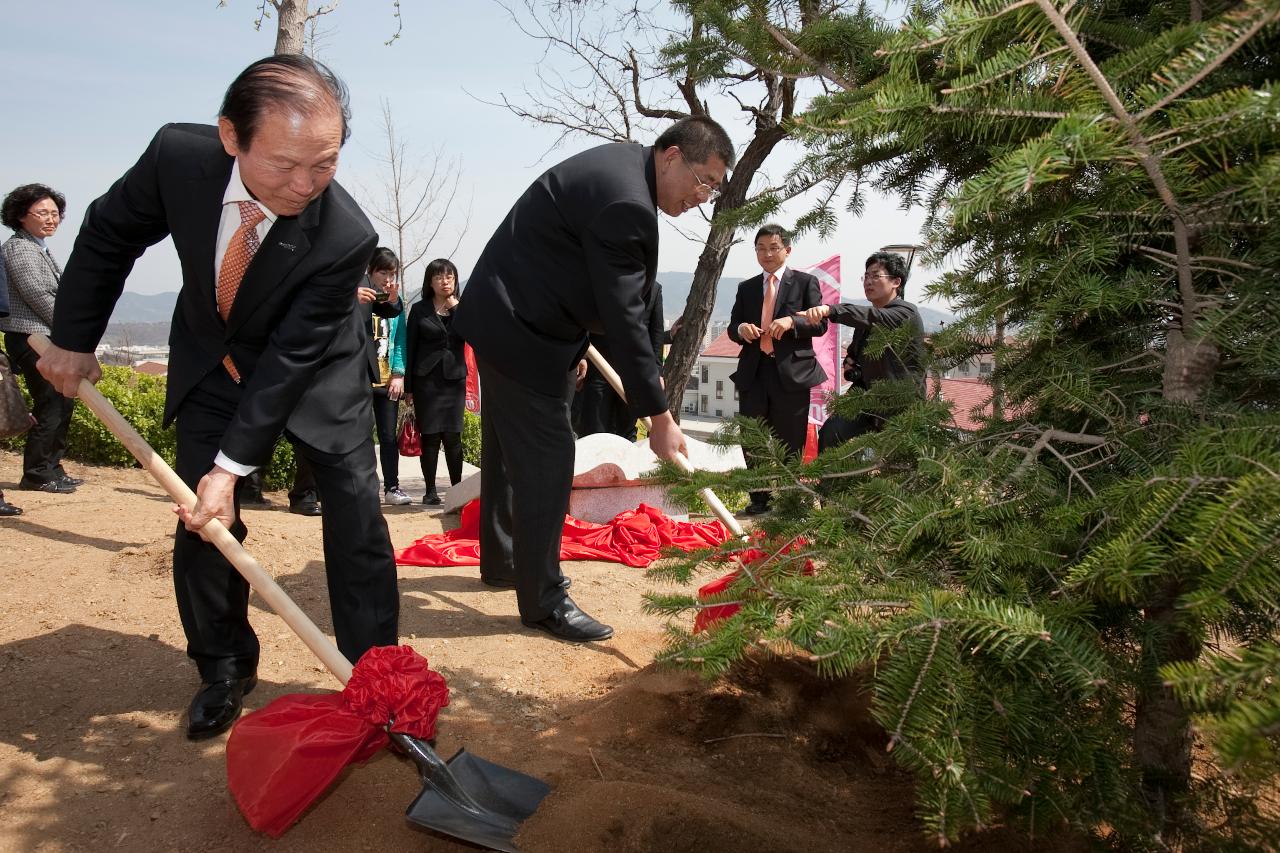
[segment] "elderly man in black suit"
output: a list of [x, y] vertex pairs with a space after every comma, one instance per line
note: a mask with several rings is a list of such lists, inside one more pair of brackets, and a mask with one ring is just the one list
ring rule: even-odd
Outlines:
[[180, 509], [174, 552], [174, 580], [180, 618], [202, 683], [190, 706], [188, 737], [209, 737], [228, 728], [240, 712], [242, 696], [254, 687], [260, 646], [247, 617], [249, 587], [199, 532], [214, 517], [243, 541], [247, 531], [238, 513], [240, 478], [268, 463], [273, 445], [283, 430], [312, 464], [323, 503], [323, 537], [330, 602], [338, 647], [353, 661], [372, 646], [396, 644], [399, 604], [393, 552], [381, 513], [371, 436], [371, 406], [360, 312], [352, 296], [376, 244], [376, 234], [352, 198], [333, 180], [349, 117], [345, 87], [327, 68], [302, 56], [274, 56], [251, 64], [228, 88], [216, 126], [166, 125], [134, 166], [89, 208], [66, 268], [56, 306], [52, 348], [40, 361], [40, 370], [67, 396], [75, 395], [80, 379], [101, 377], [93, 352], [134, 262], [148, 247], [171, 235], [181, 262], [184, 278], [173, 316], [165, 418], [177, 422], [177, 472], [198, 494], [194, 510]]
[[589, 332], [605, 334], [634, 413], [652, 417], [650, 447], [662, 459], [686, 452], [684, 438], [668, 408], [645, 323], [645, 295], [653, 286], [657, 268], [658, 210], [675, 217], [712, 199], [736, 155], [724, 129], [707, 117], [691, 117], [675, 123], [650, 146], [627, 143], [606, 144], [575, 155], [548, 170], [525, 191], [486, 245], [456, 310], [454, 328], [474, 348], [483, 393], [481, 481], [481, 577], [487, 584], [515, 586], [522, 622], [560, 638], [577, 642], [607, 639], [613, 631], [584, 613], [567, 595], [559, 564], [560, 537], [572, 483], [574, 440], [569, 413], [573, 370], [585, 352]]
[[[826, 374], [816, 359], [811, 339], [825, 333], [829, 324], [823, 319], [812, 321], [794, 315], [821, 303], [821, 288], [815, 276], [788, 268], [786, 262], [792, 250], [792, 237], [781, 225], [768, 224], [760, 228], [755, 239], [755, 252], [763, 272], [740, 283], [730, 318], [728, 336], [742, 346], [738, 366], [732, 378], [738, 390], [740, 415], [762, 418], [795, 457], [804, 450], [811, 388], [826, 380]], [[767, 489], [752, 491], [746, 513], [752, 515], [768, 512], [770, 493]], [[750, 456], [747, 463], [754, 465], [757, 461]]]

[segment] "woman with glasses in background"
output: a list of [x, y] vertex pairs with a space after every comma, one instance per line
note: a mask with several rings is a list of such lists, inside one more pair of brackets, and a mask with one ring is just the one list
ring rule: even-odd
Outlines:
[[[803, 315], [812, 323], [826, 317], [835, 323], [850, 326], [855, 330], [844, 361], [844, 377], [856, 387], [867, 389], [873, 383], [886, 380], [912, 380], [921, 399], [925, 396], [923, 324], [916, 307], [902, 298], [908, 273], [905, 259], [896, 253], [878, 252], [867, 258], [863, 280], [864, 293], [870, 305], [847, 303], [814, 306]], [[885, 418], [874, 413], [865, 412], [852, 420], [836, 415], [830, 416], [820, 429], [818, 439], [819, 451], [842, 444], [856, 436], [881, 429]], [[909, 327], [910, 342], [905, 348], [886, 347], [880, 355], [872, 356], [865, 352], [868, 338], [876, 326], [892, 329]]]
[[0, 221], [15, 233], [0, 248], [8, 281], [9, 315], [0, 320], [0, 330], [4, 330], [5, 347], [15, 371], [25, 378], [36, 423], [26, 435], [23, 474], [17, 488], [60, 494], [73, 492], [82, 481], [68, 475], [62, 464], [74, 401], [63, 396], [35, 368], [39, 356], [28, 344], [30, 334], [50, 335], [54, 305], [62, 270], [44, 241], [56, 232], [66, 211], [65, 196], [42, 184], [27, 184], [10, 191], [0, 207]]

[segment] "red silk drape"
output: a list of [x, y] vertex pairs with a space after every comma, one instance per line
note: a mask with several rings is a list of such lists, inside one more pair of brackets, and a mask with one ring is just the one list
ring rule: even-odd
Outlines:
[[226, 747], [228, 787], [249, 824], [256, 830], [279, 838], [348, 765], [367, 760], [390, 741], [385, 727], [394, 720], [393, 729], [427, 741], [434, 737], [438, 713], [450, 700], [444, 678], [430, 669], [426, 660], [407, 645], [370, 648], [356, 665], [342, 693], [285, 695], [240, 719], [233, 729]]
[[[562, 535], [560, 560], [593, 560], [617, 562], [633, 567], [648, 567], [660, 556], [662, 549], [669, 547], [687, 551], [718, 545], [730, 538], [727, 530], [721, 522], [676, 522], [655, 508], [642, 503], [637, 509], [621, 513], [606, 524], [587, 522], [566, 515]], [[462, 508], [460, 528], [444, 533], [425, 536], [395, 554], [397, 564], [417, 566], [455, 566], [479, 564], [479, 500], [473, 500]]]

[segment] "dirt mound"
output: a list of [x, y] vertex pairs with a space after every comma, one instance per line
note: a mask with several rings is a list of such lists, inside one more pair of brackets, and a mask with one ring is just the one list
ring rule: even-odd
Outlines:
[[522, 832], [520, 843], [528, 852], [576, 849], [695, 851], [847, 851], [873, 846], [887, 851], [922, 849], [918, 837], [901, 835], [901, 826], [912, 824], [910, 780], [884, 758], [885, 733], [870, 719], [864, 681], [856, 677], [834, 681], [820, 679], [810, 668], [794, 661], [771, 659], [746, 662], [720, 683], [708, 684], [693, 675], [648, 668], [625, 679], [604, 699], [580, 705], [541, 746], [578, 757], [560, 762], [577, 770], [550, 779], [556, 790]]

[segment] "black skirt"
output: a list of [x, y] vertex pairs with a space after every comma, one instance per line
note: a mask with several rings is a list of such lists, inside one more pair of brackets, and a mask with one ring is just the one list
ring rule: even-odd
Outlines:
[[411, 391], [414, 398], [413, 403], [419, 431], [423, 434], [442, 433], [460, 433], [463, 428], [463, 414], [465, 406], [465, 378], [449, 380], [443, 378], [443, 369], [438, 365], [430, 374], [412, 376]]

